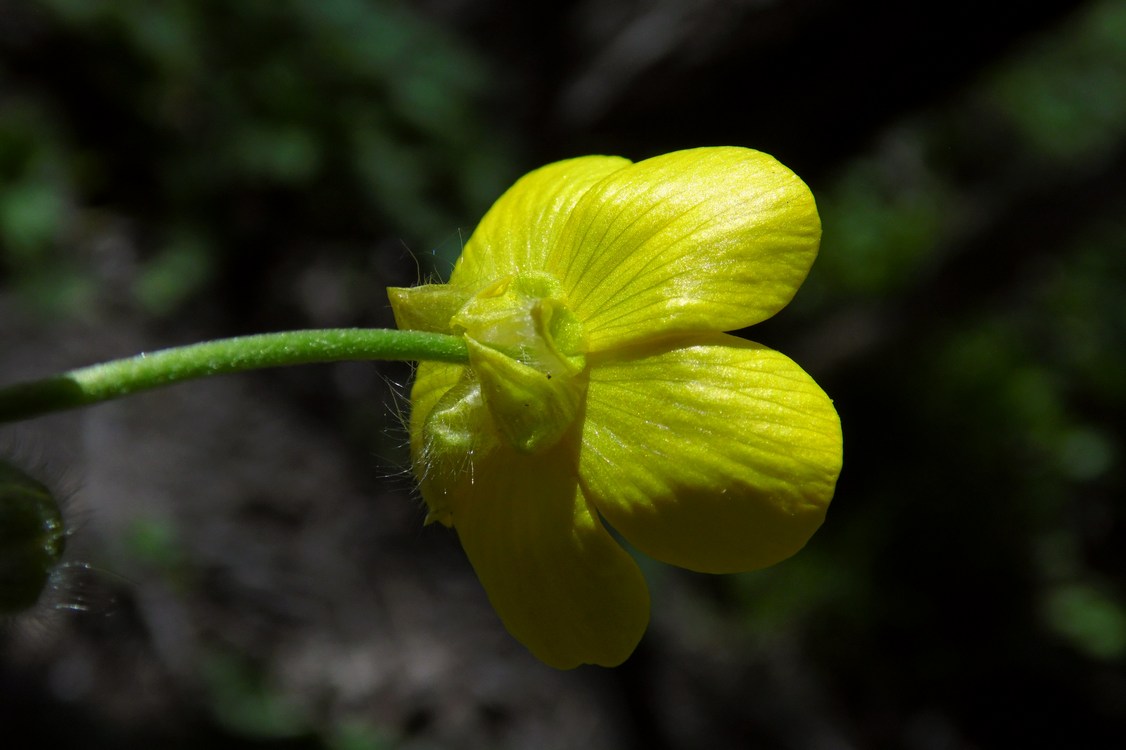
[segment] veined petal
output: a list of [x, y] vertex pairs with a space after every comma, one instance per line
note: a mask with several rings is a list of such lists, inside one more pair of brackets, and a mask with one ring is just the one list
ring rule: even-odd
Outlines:
[[591, 352], [670, 333], [735, 330], [762, 321], [786, 305], [805, 278], [816, 256], [820, 239], [820, 222], [811, 192], [794, 173], [767, 154], [744, 148], [718, 147], [680, 151], [652, 158], [614, 172], [582, 195], [559, 243], [547, 258], [546, 270], [562, 280], [570, 309], [585, 323]]
[[543, 270], [546, 255], [556, 243], [576, 203], [591, 187], [608, 175], [630, 164], [628, 159], [610, 156], [586, 156], [549, 164], [523, 176], [499, 198], [485, 215], [466, 244], [451, 276], [450, 284], [474, 290], [506, 276]]
[[592, 361], [579, 474], [583, 490], [610, 524], [640, 550], [661, 561], [703, 572], [720, 573], [752, 570], [774, 564], [798, 551], [821, 524], [841, 467], [842, 439], [839, 419], [829, 398], [805, 372], [781, 353], [725, 334], [713, 334], [639, 346]]
[[612, 538], [578, 489], [575, 473], [575, 446], [564, 443], [533, 457], [503, 446], [476, 458], [472, 467], [452, 477], [431, 477], [448, 484], [452, 520], [464, 548], [493, 605], [508, 630], [539, 659], [555, 668], [569, 669], [585, 662], [614, 667], [633, 652], [648, 622], [649, 603], [647, 587], [635, 562]]

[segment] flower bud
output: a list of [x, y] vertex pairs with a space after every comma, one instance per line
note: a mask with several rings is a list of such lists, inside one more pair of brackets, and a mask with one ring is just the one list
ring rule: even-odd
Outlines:
[[52, 573], [58, 565], [65, 547], [66, 535], [62, 516], [56, 498], [47, 487], [7, 461], [0, 459], [0, 615], [13, 615], [33, 607], [50, 584]]

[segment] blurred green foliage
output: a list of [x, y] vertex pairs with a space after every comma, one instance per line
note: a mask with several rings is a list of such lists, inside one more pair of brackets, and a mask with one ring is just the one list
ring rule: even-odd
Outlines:
[[262, 666], [245, 663], [238, 655], [217, 652], [209, 655], [201, 670], [209, 693], [208, 702], [218, 721], [235, 735], [253, 738], [283, 738], [307, 735], [312, 732], [311, 721], [302, 708], [286, 701], [266, 679]]
[[[752, 633], [783, 643], [803, 629], [803, 645], [827, 671], [834, 691], [869, 685], [850, 706], [860, 712], [904, 714], [934, 704], [986, 746], [1084, 736], [1081, 746], [1110, 747], [1093, 727], [1119, 723], [1126, 695], [1120, 680], [1126, 661], [1126, 506], [1126, 217], [1120, 172], [1126, 152], [1126, 4], [1102, 1], [1018, 50], [951, 100], [894, 124], [822, 186], [814, 186], [824, 222], [823, 250], [809, 282], [796, 298], [792, 334], [825, 320], [834, 335], [824, 374], [813, 370], [842, 411], [846, 463], [827, 525], [801, 554], [774, 569], [734, 579], [731, 590]], [[989, 709], [969, 681], [994, 697]]]
[[[74, 288], [75, 248], [97, 241], [107, 222], [125, 222], [140, 255], [133, 293], [138, 303], [154, 314], [169, 314], [191, 297], [247, 265], [266, 265], [331, 240], [335, 252], [360, 257], [385, 237], [397, 237], [409, 248], [433, 248], [488, 204], [504, 182], [506, 155], [478, 115], [489, 78], [484, 64], [447, 34], [399, 2], [340, 0], [234, 5], [216, 2], [43, 0], [16, 13], [30, 33], [0, 76], [7, 93], [0, 103], [0, 264], [40, 307], [77, 311], [89, 306], [89, 290]], [[453, 258], [436, 259], [433, 266], [444, 271]]]
[[994, 101], [998, 115], [1007, 119], [1022, 142], [1046, 159], [1086, 162], [1104, 157], [1121, 147], [1122, 134], [1126, 128], [1126, 6], [1119, 2], [1108, 1], [1095, 4], [1062, 33], [1053, 35], [1026, 52], [1021, 59], [1006, 67], [986, 83], [986, 90]]

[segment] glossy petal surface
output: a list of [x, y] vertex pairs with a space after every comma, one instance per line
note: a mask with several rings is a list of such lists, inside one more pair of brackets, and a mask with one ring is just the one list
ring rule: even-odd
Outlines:
[[577, 202], [559, 243], [553, 241], [546, 268], [562, 281], [572, 312], [584, 322], [592, 352], [646, 338], [684, 332], [737, 330], [770, 317], [790, 301], [816, 257], [820, 239], [820, 223], [811, 192], [796, 175], [769, 155], [747, 149], [730, 147], [680, 151], [649, 159], [615, 171], [592, 187]]
[[840, 469], [842, 440], [839, 420], [829, 398], [806, 373], [781, 353], [722, 333], [617, 352], [592, 366], [580, 467], [583, 488], [609, 523], [634, 545], [656, 559], [694, 570], [713, 573], [746, 571], [774, 564], [798, 551], [822, 522]]
[[450, 284], [474, 290], [502, 278], [528, 271], [544, 269], [546, 256], [555, 246], [577, 203], [590, 188], [608, 175], [630, 164], [626, 158], [606, 156], [587, 156], [549, 164], [525, 175], [498, 199], [485, 215], [465, 246], [450, 279]]

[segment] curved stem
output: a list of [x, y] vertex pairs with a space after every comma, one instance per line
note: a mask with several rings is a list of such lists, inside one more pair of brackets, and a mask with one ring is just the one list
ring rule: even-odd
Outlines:
[[43, 379], [0, 388], [0, 422], [14, 421], [109, 400], [151, 389], [199, 378], [271, 367], [350, 360], [424, 360], [465, 363], [468, 357], [465, 343], [460, 337], [420, 331], [389, 329], [322, 329], [243, 336], [160, 350], [78, 369]]

